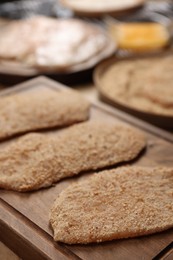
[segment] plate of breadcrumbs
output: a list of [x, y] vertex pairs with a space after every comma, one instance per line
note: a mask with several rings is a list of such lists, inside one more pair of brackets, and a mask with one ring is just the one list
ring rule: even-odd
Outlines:
[[172, 72], [173, 56], [172, 52], [166, 52], [156, 56], [155, 54], [148, 56], [147, 55], [117, 59], [118, 58], [111, 58], [103, 62], [95, 69], [94, 76], [94, 80], [98, 90], [101, 99], [106, 102], [120, 109], [136, 116], [160, 127], [167, 129], [171, 129], [173, 120], [173, 76]]

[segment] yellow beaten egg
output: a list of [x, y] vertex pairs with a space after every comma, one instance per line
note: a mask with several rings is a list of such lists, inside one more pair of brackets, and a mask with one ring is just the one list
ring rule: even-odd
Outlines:
[[165, 26], [158, 23], [153, 23], [148, 22], [144, 23], [129, 23], [111, 24], [108, 29], [109, 32], [112, 37], [118, 44], [119, 48], [142, 52], [140, 51], [146, 51], [158, 49], [165, 47], [169, 42], [169, 33], [166, 27]]

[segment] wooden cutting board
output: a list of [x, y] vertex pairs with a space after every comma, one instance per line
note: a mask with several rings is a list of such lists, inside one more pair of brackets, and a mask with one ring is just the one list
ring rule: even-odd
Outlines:
[[[53, 235], [52, 230], [49, 225], [48, 218], [50, 208], [54, 200], [60, 192], [70, 183], [84, 177], [85, 174], [76, 177], [67, 179], [60, 182], [50, 188], [34, 192], [22, 193], [0, 190], [0, 239], [5, 244], [23, 259], [62, 259], [109, 260], [121, 259], [125, 260], [134, 259], [173, 259], [173, 244], [170, 243], [173, 241], [173, 229], [153, 235], [130, 239], [115, 240], [115, 241], [97, 244], [83, 245], [74, 245], [72, 246], [61, 243], [57, 243], [53, 241]], [[152, 126], [118, 110], [104, 105], [92, 104], [91, 115], [91, 120], [99, 119], [109, 121], [122, 122], [140, 129], [147, 135], [148, 139], [147, 149], [132, 163], [134, 164], [150, 166], [158, 165], [173, 166], [173, 135]], [[44, 88], [50, 88], [56, 91], [61, 91], [66, 87], [44, 77], [39, 77], [5, 91], [1, 91], [1, 95], [7, 95], [13, 93], [24, 91], [40, 91]], [[1, 146], [7, 144], [4, 141]]]

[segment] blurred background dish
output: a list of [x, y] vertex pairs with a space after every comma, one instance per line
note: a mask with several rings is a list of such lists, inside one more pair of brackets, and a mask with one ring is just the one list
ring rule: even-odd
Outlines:
[[113, 23], [112, 21], [108, 27], [108, 31], [110, 35], [114, 41], [118, 46], [119, 49], [126, 50], [139, 53], [144, 52], [155, 51], [160, 50], [168, 46], [170, 42], [170, 34], [168, 28], [162, 24], [154, 22], [136, 22], [126, 23], [128, 22], [120, 23]]
[[170, 47], [172, 42], [173, 28], [173, 23], [172, 19], [168, 16], [164, 15], [160, 13], [148, 13], [145, 7], [143, 10], [132, 15], [117, 19], [111, 16], [105, 16], [104, 20], [107, 30], [112, 39], [116, 44], [118, 48], [119, 52], [116, 54], [121, 56], [123, 54], [130, 55], [140, 53], [164, 51], [165, 48]]
[[94, 0], [96, 1], [90, 0], [60, 0], [60, 3], [66, 7], [72, 10], [75, 14], [79, 15], [88, 16], [101, 16], [106, 14], [117, 15], [121, 15], [127, 12], [133, 11], [142, 6], [146, 1], [147, 0], [106, 0], [108, 1], [102, 0]]
[[31, 18], [23, 20], [17, 20], [9, 21], [9, 23], [3, 23], [0, 29], [0, 72], [10, 74], [11, 72], [24, 75], [34, 75], [44, 73], [52, 74], [55, 73], [60, 73], [61, 75], [69, 73], [73, 73], [89, 69], [93, 67], [102, 60], [112, 55], [117, 48], [105, 31], [97, 25], [81, 20], [72, 18], [66, 19], [59, 19], [40, 16], [36, 16]]

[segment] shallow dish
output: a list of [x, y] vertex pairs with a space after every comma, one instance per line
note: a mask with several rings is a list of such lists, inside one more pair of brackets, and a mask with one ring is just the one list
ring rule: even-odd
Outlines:
[[[118, 62], [139, 59], [140, 56], [142, 59], [151, 58], [151, 56], [156, 57], [156, 54], [155, 54], [148, 56], [149, 55], [134, 56], [133, 54], [133, 57], [117, 58], [116, 57], [108, 59], [97, 66], [94, 72], [94, 76], [93, 76], [95, 84], [97, 87], [99, 94], [100, 99], [105, 102], [113, 106], [137, 117], [146, 121], [150, 122], [150, 123], [165, 129], [173, 129], [173, 116], [171, 115], [164, 115], [157, 113], [157, 114], [152, 112], [144, 111], [140, 109], [135, 108], [128, 104], [129, 103], [120, 102], [118, 98], [116, 99], [115, 97], [113, 98], [102, 89], [103, 85], [103, 79], [105, 75], [106, 72], [110, 69], [112, 65], [116, 64]], [[157, 56], [163, 56], [168, 54], [169, 56], [169, 50], [168, 52], [161, 54], [157, 54]]]
[[147, 1], [145, 0], [127, 0], [119, 1], [121, 0], [116, 1], [108, 0], [109, 1], [99, 0], [96, 1], [88, 0], [61, 0], [61, 4], [70, 9], [75, 13], [78, 15], [91, 16], [101, 16], [107, 14], [119, 16], [120, 15], [124, 15], [141, 7]]
[[[78, 79], [80, 73], [84, 74], [86, 71], [91, 70], [97, 63], [115, 53], [116, 46], [106, 33], [105, 30], [94, 24], [77, 19], [65, 20], [58, 20], [50, 18], [46, 18], [40, 17], [39, 19], [35, 18], [31, 21], [24, 23], [20, 22], [14, 22], [14, 24], [1, 22], [2, 29], [1, 34], [2, 36], [5, 32], [5, 36], [7, 39], [7, 48], [5, 40], [1, 39], [1, 52], [0, 67], [1, 83], [7, 84], [4, 82], [5, 78], [9, 82], [11, 77], [13, 78], [10, 82], [17, 83], [21, 81], [14, 81], [14, 77], [20, 79], [29, 78], [42, 74], [51, 76], [62, 82], [67, 83], [65, 80], [67, 79], [67, 75]], [[17, 48], [17, 54], [20, 47], [16, 48], [9, 54], [8, 49], [12, 41], [16, 39], [17, 26], [28, 30], [27, 23], [29, 27], [34, 24], [38, 24], [39, 37], [36, 35], [28, 38], [25, 32], [21, 46], [24, 46], [24, 53], [22, 58], [14, 52]], [[69, 59], [69, 65], [61, 65], [61, 59], [63, 57], [64, 50], [62, 46], [63, 40], [68, 53], [72, 50], [72, 46], [75, 50]], [[71, 35], [71, 29], [78, 34], [77, 25], [81, 31], [77, 37], [78, 42], [74, 43], [72, 38], [71, 43], [67, 44], [67, 40]], [[50, 31], [50, 35], [52, 40], [48, 40], [48, 45], [46, 45], [44, 41], [48, 38], [45, 38], [44, 29], [45, 32]], [[60, 56], [60, 65], [55, 63], [54, 62], [55, 52], [58, 56], [58, 51], [60, 54], [55, 60], [58, 60]], [[67, 35], [66, 30], [71, 22], [72, 24]], [[87, 51], [83, 51], [85, 47], [89, 49], [90, 52], [87, 57]], [[58, 41], [54, 32], [57, 32], [60, 38]], [[14, 33], [8, 41], [12, 28]], [[37, 63], [38, 59], [44, 61], [42, 64]], [[48, 47], [50, 52], [50, 45], [52, 53], [44, 50]], [[38, 53], [41, 49], [45, 51], [42, 54]], [[96, 36], [96, 32], [100, 36], [99, 40]], [[86, 27], [86, 33], [81, 30]], [[83, 37], [80, 44], [79, 37]], [[69, 53], [66, 56], [64, 59], [68, 59]], [[45, 61], [45, 55], [49, 54]], [[54, 50], [56, 45], [59, 49]], [[46, 30], [46, 23], [48, 23], [48, 27]], [[7, 29], [2, 27], [7, 25]], [[75, 60], [77, 55], [79, 60]], [[57, 44], [53, 43], [56, 39]], [[38, 46], [34, 49], [32, 46]], [[70, 62], [72, 57], [74, 61]], [[86, 37], [88, 41], [84, 41]], [[13, 58], [12, 54], [15, 54], [14, 58]], [[79, 59], [81, 55], [81, 60]], [[28, 44], [27, 38], [29, 42]]]

